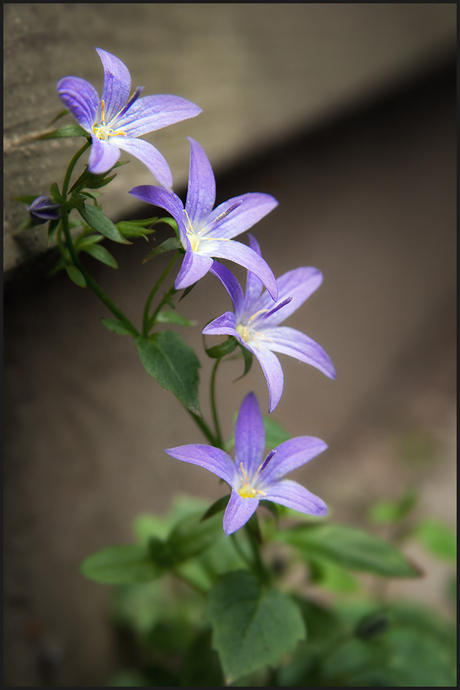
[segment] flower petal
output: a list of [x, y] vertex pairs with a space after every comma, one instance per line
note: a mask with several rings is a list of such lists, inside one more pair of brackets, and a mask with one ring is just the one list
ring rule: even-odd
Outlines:
[[265, 448], [265, 430], [261, 410], [255, 394], [251, 392], [244, 399], [241, 405], [238, 416], [235, 429], [235, 464], [236, 470], [239, 474], [240, 463], [242, 463], [245, 470], [250, 479], [251, 479], [262, 462]]
[[138, 98], [116, 121], [116, 127], [122, 129], [131, 137], [138, 137], [148, 133], [196, 116], [203, 110], [196, 105], [182, 97], [171, 95], [151, 95]]
[[88, 163], [88, 171], [94, 174], [103, 174], [112, 168], [118, 160], [120, 156], [120, 151], [118, 147], [113, 145], [112, 142], [100, 140], [96, 137], [93, 136]]
[[265, 493], [264, 499], [275, 502], [303, 513], [318, 516], [322, 516], [326, 514], [328, 509], [325, 503], [318, 497], [310, 492], [304, 487], [296, 482], [291, 480], [283, 480], [263, 489]]
[[107, 124], [120, 112], [128, 100], [131, 88], [131, 79], [129, 70], [123, 62], [112, 54], [99, 48], [96, 48], [103, 65], [104, 71], [104, 81], [101, 99], [104, 103], [104, 119]]
[[243, 498], [234, 490], [233, 490], [223, 518], [223, 525], [224, 531], [227, 536], [233, 533], [242, 527], [250, 518], [258, 507], [259, 500], [255, 498]]
[[96, 119], [97, 111], [99, 103], [99, 97], [97, 91], [90, 83], [83, 79], [76, 77], [65, 77], [58, 82], [57, 87], [57, 92], [67, 108], [74, 116], [79, 124], [87, 131], [92, 133], [92, 127]]
[[[263, 285], [262, 283], [253, 272], [248, 270], [247, 276], [245, 296], [245, 306], [244, 313], [246, 313], [249, 319], [253, 312], [252, 307], [258, 300], [263, 290]], [[259, 244], [252, 234], [248, 233], [250, 247], [261, 257], [262, 255]]]
[[241, 286], [236, 278], [230, 270], [218, 262], [214, 261], [210, 271], [219, 278], [230, 296], [233, 302], [236, 319], [238, 320], [240, 314], [243, 308], [244, 300], [244, 295]]
[[221, 204], [213, 210], [208, 219], [208, 224], [212, 223], [229, 208], [234, 205], [238, 204], [232, 212], [225, 216], [223, 220], [215, 225], [212, 231], [212, 235], [221, 238], [231, 239], [236, 236], [247, 230], [266, 215], [278, 205], [277, 200], [270, 195], [262, 193], [248, 193], [233, 198]]
[[319, 438], [307, 436], [291, 438], [277, 446], [275, 454], [261, 474], [261, 479], [265, 482], [271, 483], [280, 479], [285, 475], [303, 465], [328, 448], [327, 444]]
[[133, 155], [141, 161], [164, 187], [171, 188], [173, 183], [172, 173], [166, 160], [156, 147], [146, 141], [134, 138], [120, 136], [116, 136], [111, 138], [113, 144]]
[[212, 240], [203, 244], [206, 251], [206, 255], [230, 260], [252, 271], [260, 279], [274, 299], [277, 300], [277, 287], [276, 280], [272, 271], [267, 262], [248, 246], [236, 241], [231, 240], [225, 241]]
[[328, 377], [335, 380], [335, 368], [330, 358], [321, 346], [313, 340], [298, 330], [288, 327], [279, 326], [271, 328], [264, 328], [262, 332], [264, 336], [270, 340], [270, 349], [274, 352], [285, 354], [311, 365], [318, 369]]
[[169, 455], [184, 462], [198, 465], [210, 471], [225, 481], [232, 487], [236, 477], [235, 466], [230, 456], [224, 451], [215, 447], [203, 444], [189, 444], [173, 448], [164, 450]]
[[175, 281], [174, 286], [177, 290], [186, 288], [192, 285], [204, 276], [210, 269], [212, 265], [212, 258], [202, 256], [189, 249], [186, 253], [180, 270]]
[[277, 357], [267, 347], [258, 347], [254, 345], [250, 347], [246, 345], [259, 361], [267, 382], [269, 393], [269, 412], [271, 413], [277, 407], [282, 395], [284, 383], [284, 376], [281, 365]]
[[186, 231], [184, 223], [184, 213], [183, 204], [180, 198], [173, 192], [158, 186], [150, 185], [140, 185], [133, 188], [128, 192], [142, 201], [164, 209], [171, 214], [178, 224], [179, 230], [181, 235], [181, 239], [185, 250], [187, 247], [187, 243], [184, 244], [185, 240]]
[[185, 208], [189, 216], [192, 226], [196, 225], [210, 214], [215, 202], [216, 189], [215, 178], [211, 165], [203, 149], [198, 142], [188, 137], [191, 149], [190, 154], [189, 181]]
[[203, 334], [208, 335], [230, 335], [241, 339], [236, 329], [236, 320], [234, 312], [227, 311], [219, 317], [218, 317], [208, 324], [202, 331]]
[[[266, 317], [261, 317], [261, 321], [267, 326], [276, 326], [281, 323], [299, 308], [314, 291], [321, 285], [323, 278], [321, 271], [312, 267], [301, 267], [287, 272], [277, 279], [278, 291], [278, 303], [291, 296], [292, 300], [278, 311]], [[268, 295], [263, 295], [256, 309], [261, 309], [266, 308], [270, 310], [274, 306]]]

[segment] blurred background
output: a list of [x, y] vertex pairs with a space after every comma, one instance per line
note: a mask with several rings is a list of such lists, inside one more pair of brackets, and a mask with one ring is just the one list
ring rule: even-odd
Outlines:
[[[95, 46], [116, 54], [130, 69], [133, 86], [144, 85], [144, 94], [173, 92], [202, 106], [201, 116], [147, 136], [170, 162], [178, 195], [185, 196], [189, 157], [188, 135], [198, 140], [208, 154], [217, 176], [217, 203], [247, 191], [267, 192], [278, 198], [279, 207], [252, 229], [275, 276], [305, 264], [323, 271], [324, 284], [288, 321], [324, 346], [337, 368], [334, 383], [312, 368], [281, 355], [286, 389], [273, 417], [293, 435], [318, 435], [330, 448], [292, 476], [327, 501], [332, 519], [363, 526], [370, 505], [380, 499], [397, 499], [409, 485], [420, 488], [419, 512], [455, 526], [456, 388], [456, 122], [455, 99], [456, 6], [452, 4], [5, 4], [5, 211], [4, 254], [5, 284], [5, 511], [5, 685], [103, 685], [118, 663], [110, 618], [110, 588], [87, 581], [77, 572], [82, 558], [108, 545], [131, 542], [131, 520], [141, 512], [166, 513], [175, 495], [186, 493], [214, 500], [223, 492], [212, 474], [172, 460], [162, 449], [204, 440], [177, 400], [146, 375], [131, 340], [107, 332], [98, 320], [109, 313], [91, 292], [77, 288], [66, 276], [44, 277], [57, 258], [46, 246], [46, 226], [18, 234], [25, 208], [11, 199], [17, 194], [46, 194], [52, 181], [62, 179], [69, 158], [80, 147], [77, 140], [32, 141], [63, 107], [55, 92], [55, 83], [64, 75], [82, 76], [101, 90], [103, 73]], [[131, 320], [140, 321], [145, 298], [166, 264], [161, 258], [143, 265], [144, 255], [169, 234], [166, 229], [127, 248], [110, 243], [120, 268], [117, 272], [88, 258], [86, 267]], [[209, 417], [208, 386], [211, 365], [202, 348], [201, 328], [232, 306], [227, 295], [208, 274], [179, 306], [182, 314], [198, 322], [195, 328], [180, 332], [201, 358], [201, 405]], [[226, 437], [232, 434], [233, 417], [247, 391], [255, 390], [265, 412], [269, 404], [266, 383], [257, 361], [248, 376], [233, 384], [243, 365], [236, 361], [220, 368], [218, 404]], [[446, 613], [445, 585], [451, 570], [412, 545], [407, 552], [425, 571], [425, 578], [390, 585], [390, 593], [427, 602]], [[126, 193], [133, 185], [154, 183], [146, 168], [133, 159], [102, 196], [104, 210], [114, 221], [155, 214]], [[241, 282], [245, 272], [232, 265]]]

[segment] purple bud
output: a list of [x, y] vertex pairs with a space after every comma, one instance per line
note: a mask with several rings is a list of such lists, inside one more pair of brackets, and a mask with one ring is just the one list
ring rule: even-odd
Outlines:
[[27, 209], [30, 214], [32, 220], [35, 225], [43, 224], [51, 220], [57, 220], [60, 216], [60, 204], [53, 203], [52, 199], [47, 196], [38, 196]]

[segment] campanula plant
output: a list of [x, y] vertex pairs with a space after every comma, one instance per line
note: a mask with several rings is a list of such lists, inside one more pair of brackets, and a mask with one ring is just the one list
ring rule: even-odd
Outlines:
[[[118, 586], [118, 618], [142, 647], [140, 667], [127, 669], [107, 684], [118, 686], [192, 686], [255, 685], [312, 687], [365, 686], [448, 686], [454, 684], [452, 632], [424, 611], [402, 608], [374, 592], [383, 592], [385, 579], [418, 577], [421, 571], [400, 550], [401, 535], [431, 535], [433, 525], [406, 526], [417, 500], [404, 496], [390, 511], [395, 537], [387, 541], [364, 530], [325, 520], [326, 503], [292, 478], [285, 477], [328, 449], [326, 443], [313, 435], [293, 437], [262, 411], [255, 393], [247, 389], [237, 415], [234, 439], [224, 439], [219, 416], [217, 374], [221, 361], [240, 356], [244, 362], [243, 385], [255, 355], [267, 379], [270, 413], [291, 394], [284, 386], [283, 372], [276, 354], [285, 354], [315, 367], [333, 380], [335, 367], [323, 348], [303, 333], [283, 324], [323, 282], [319, 269], [301, 265], [276, 278], [252, 234], [248, 245], [235, 239], [257, 224], [279, 204], [271, 194], [244, 192], [215, 207], [216, 185], [213, 168], [201, 145], [190, 137], [189, 179], [185, 205], [173, 189], [169, 165], [154, 146], [138, 137], [200, 114], [202, 109], [180, 96], [141, 96], [141, 86], [132, 93], [130, 73], [119, 57], [97, 48], [105, 72], [101, 98], [89, 82], [73, 75], [60, 79], [56, 91], [78, 123], [43, 133], [39, 138], [83, 137], [86, 141], [71, 159], [60, 183], [54, 182], [48, 193], [18, 197], [30, 215], [22, 228], [47, 223], [48, 240], [56, 244], [58, 259], [50, 275], [63, 269], [78, 287], [89, 287], [111, 313], [100, 320], [112, 333], [130, 337], [146, 371], [161, 387], [173, 393], [207, 440], [165, 449], [173, 464], [178, 460], [207, 469], [231, 489], [211, 506], [193, 496], [174, 501], [168, 516], [139, 516], [134, 523], [136, 543], [108, 547], [86, 558], [80, 571], [93, 581]], [[152, 286], [143, 306], [142, 324], [133, 323], [89, 273], [85, 254], [115, 269], [118, 265], [108, 248], [110, 242], [129, 245], [140, 236], [148, 240], [160, 222], [172, 228], [172, 235], [151, 250], [144, 262], [172, 250], [173, 256], [159, 277], [152, 268]], [[203, 351], [215, 362], [208, 382], [212, 419], [207, 421], [200, 405], [199, 357], [176, 330], [158, 330], [158, 324], [190, 328], [193, 324], [176, 310], [175, 298], [183, 297], [210, 272], [206, 280], [233, 300], [233, 311], [206, 315], [206, 322], [197, 324], [204, 336], [227, 336], [224, 341]], [[102, 209], [99, 192], [120, 172], [130, 189], [129, 171], [119, 160], [121, 150], [140, 159], [154, 177], [152, 184], [131, 188], [131, 196], [165, 210], [169, 216], [112, 222]], [[223, 261], [233, 262], [247, 269], [246, 292]], [[355, 609], [332, 599], [350, 591], [363, 593]], [[359, 583], [354, 573], [373, 574], [379, 587]], [[172, 285], [163, 289], [178, 258], [183, 260]], [[187, 586], [172, 598], [168, 578]], [[452, 557], [451, 542], [444, 532], [443, 556]], [[82, 154], [89, 149], [89, 163], [76, 173]], [[289, 228], [283, 228], [283, 241], [288, 242]]]

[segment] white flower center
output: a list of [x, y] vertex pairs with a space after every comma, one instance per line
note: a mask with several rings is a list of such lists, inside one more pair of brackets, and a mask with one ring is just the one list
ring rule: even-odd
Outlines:
[[265, 495], [267, 493], [259, 489], [255, 488], [256, 481], [260, 468], [263, 466], [261, 465], [258, 469], [253, 478], [251, 482], [243, 466], [243, 463], [240, 463], [240, 468], [242, 476], [240, 478], [241, 485], [238, 491], [239, 495], [243, 498], [255, 498], [258, 494]]
[[126, 136], [125, 132], [121, 130], [113, 129], [111, 125], [116, 119], [116, 117], [112, 119], [109, 123], [105, 123], [105, 104], [103, 100], [101, 102], [101, 118], [99, 123], [94, 123], [92, 128], [94, 134], [98, 139], [103, 140], [108, 140], [110, 136]]

